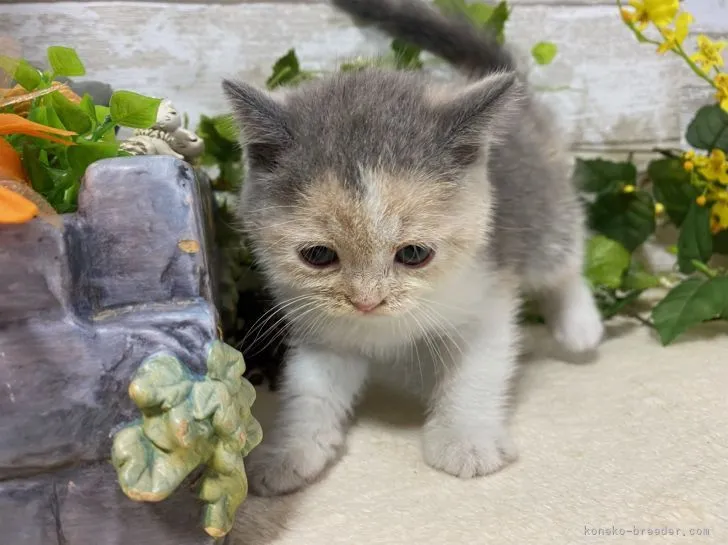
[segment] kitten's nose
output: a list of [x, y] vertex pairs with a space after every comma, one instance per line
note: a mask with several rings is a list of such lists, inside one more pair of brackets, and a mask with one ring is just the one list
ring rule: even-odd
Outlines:
[[360, 311], [366, 313], [370, 312], [380, 306], [382, 302], [381, 300], [357, 300], [351, 299], [350, 301], [355, 308]]

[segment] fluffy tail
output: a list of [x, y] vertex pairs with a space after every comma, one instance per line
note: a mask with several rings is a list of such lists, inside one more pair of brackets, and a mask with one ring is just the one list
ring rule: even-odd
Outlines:
[[497, 71], [516, 70], [516, 63], [510, 54], [497, 40], [494, 34], [478, 29], [464, 19], [445, 16], [422, 0], [331, 0], [334, 5], [351, 16], [365, 23], [373, 23], [386, 33], [445, 59], [455, 66], [469, 72], [474, 76], [480, 76]]

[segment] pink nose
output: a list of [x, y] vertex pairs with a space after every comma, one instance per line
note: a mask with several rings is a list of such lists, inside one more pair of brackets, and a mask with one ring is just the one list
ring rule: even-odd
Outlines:
[[356, 309], [362, 312], [366, 313], [370, 312], [375, 309], [380, 305], [382, 301], [370, 301], [372, 300], [364, 301], [358, 301], [352, 300], [351, 302]]

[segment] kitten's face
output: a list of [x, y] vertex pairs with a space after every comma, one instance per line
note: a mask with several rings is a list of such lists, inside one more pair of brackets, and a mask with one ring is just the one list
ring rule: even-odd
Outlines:
[[368, 320], [405, 316], [417, 312], [418, 306], [431, 306], [436, 303], [438, 288], [475, 260], [486, 239], [490, 202], [488, 193], [482, 190], [484, 170], [470, 173], [473, 179], [458, 182], [429, 179], [424, 173], [365, 170], [361, 173], [364, 191], [354, 191], [348, 187], [330, 170], [309, 186], [295, 202], [270, 206], [260, 211], [252, 203], [248, 205], [249, 233], [256, 249], [256, 255], [281, 299], [298, 301], [290, 306], [300, 314], [315, 315], [322, 312], [331, 316], [360, 318]]
[[375, 71], [345, 75], [291, 91], [280, 100], [248, 86], [226, 83], [225, 87], [242, 127], [248, 166], [242, 196], [241, 215], [255, 254], [285, 309], [295, 316], [324, 314], [372, 322], [410, 315], [457, 283], [458, 273], [473, 265], [486, 243], [491, 205], [487, 172], [486, 143], [512, 97], [514, 77], [503, 74], [448, 94], [431, 89], [418, 75]]

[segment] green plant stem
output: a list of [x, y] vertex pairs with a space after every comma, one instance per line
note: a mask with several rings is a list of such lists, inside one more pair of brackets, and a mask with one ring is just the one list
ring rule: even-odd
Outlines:
[[641, 316], [637, 313], [628, 313], [627, 316], [634, 319], [638, 321], [642, 324], [650, 328], [655, 329], [655, 327], [654, 323], [650, 320]]
[[684, 60], [695, 74], [699, 77], [704, 80], [713, 87], [717, 89], [717, 87], [713, 80], [691, 60], [682, 47], [679, 43], [676, 48], [673, 49], [674, 52]]
[[709, 278], [714, 278], [719, 275], [719, 271], [716, 270], [709, 267], [705, 264], [697, 260], [692, 260], [692, 264], [695, 268], [695, 269], [699, 271], [705, 275]]
[[91, 139], [94, 142], [96, 142], [102, 138], [115, 124], [110, 116], [106, 116], [103, 122], [96, 127], [92, 134]]
[[623, 8], [623, 4], [621, 0], [617, 0], [617, 5], [620, 11], [620, 18], [623, 22], [633, 33], [640, 43], [650, 43], [654, 45], [660, 45], [660, 43], [654, 40], [649, 39], [645, 37], [643, 33], [636, 28], [634, 24], [627, 21], [622, 18], [621, 13]]

